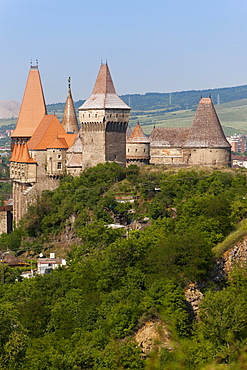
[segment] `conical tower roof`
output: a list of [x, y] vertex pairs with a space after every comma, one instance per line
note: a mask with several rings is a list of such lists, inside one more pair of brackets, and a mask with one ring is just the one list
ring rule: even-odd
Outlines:
[[17, 158], [18, 152], [18, 144], [14, 144], [12, 155], [10, 159], [10, 161], [11, 161], [15, 162]]
[[62, 124], [66, 132], [77, 134], [79, 130], [79, 128], [76, 114], [73, 100], [70, 85], [70, 77], [68, 80], [68, 95], [66, 101], [63, 118]]
[[231, 146], [226, 139], [211, 98], [201, 98], [196, 111], [189, 133], [187, 141], [184, 143], [183, 147], [206, 148], [226, 148]]
[[132, 133], [129, 138], [127, 138], [126, 142], [129, 143], [150, 143], [150, 142], [149, 138], [145, 135], [139, 123], [137, 123], [135, 128], [133, 132]]
[[27, 144], [23, 144], [22, 146], [21, 144], [21, 149], [20, 154], [18, 158], [17, 162], [24, 163], [36, 163], [36, 161], [32, 158], [30, 157], [29, 152], [27, 146]]
[[102, 64], [99, 71], [95, 84], [92, 94], [83, 104], [78, 110], [99, 109], [131, 109], [116, 93], [112, 78], [107, 64]]
[[39, 71], [37, 66], [31, 66], [31, 68], [28, 77], [24, 94], [17, 123], [16, 128], [10, 137], [31, 137], [34, 132], [38, 126], [40, 122], [46, 113], [46, 108], [42, 86]]

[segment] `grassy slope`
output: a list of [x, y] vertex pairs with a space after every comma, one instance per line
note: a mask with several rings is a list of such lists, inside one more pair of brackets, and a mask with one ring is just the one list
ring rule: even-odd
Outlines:
[[[146, 111], [141, 114], [134, 111], [131, 112], [132, 117], [130, 122], [130, 126], [133, 127], [139, 121], [143, 128], [146, 134], [151, 133], [154, 123], [156, 127], [188, 127], [191, 125], [195, 112], [191, 110], [181, 110], [174, 112], [169, 112], [165, 113], [159, 110], [155, 111]], [[242, 99], [244, 100], [240, 100], [228, 103], [221, 104], [215, 106], [217, 112], [225, 133], [226, 135], [230, 135], [236, 133], [247, 133], [247, 99]]]
[[[154, 125], [157, 127], [188, 127], [191, 125], [195, 112], [194, 110], [181, 110], [173, 112], [166, 112], [162, 109], [158, 109], [156, 110], [136, 111], [132, 109], [131, 114], [130, 126], [134, 127], [137, 122], [141, 124], [145, 133], [149, 135], [152, 130]], [[244, 99], [218, 105], [215, 106], [217, 112], [225, 133], [227, 136], [235, 133], [240, 133], [247, 134], [247, 99]], [[0, 120], [0, 126], [13, 124], [16, 121], [12, 120]], [[57, 109], [55, 113], [61, 122], [63, 111]], [[48, 114], [54, 114], [54, 110], [48, 106]]]

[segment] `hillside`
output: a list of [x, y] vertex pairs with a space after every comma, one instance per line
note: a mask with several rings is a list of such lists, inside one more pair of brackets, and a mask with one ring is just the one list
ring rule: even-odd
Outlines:
[[[225, 240], [229, 233], [238, 230], [239, 222], [247, 217], [246, 170], [198, 168], [180, 170], [151, 167], [140, 169], [134, 166], [124, 169], [114, 163], [107, 163], [84, 171], [80, 178], [65, 177], [56, 191], [46, 191], [29, 210], [19, 227], [12, 234], [0, 236], [1, 248], [16, 250], [20, 256], [23, 251], [34, 259], [41, 251], [45, 256], [54, 251], [67, 259], [68, 265], [43, 276], [19, 281], [20, 270], [5, 267], [5, 284], [0, 285], [0, 348], [0, 366], [3, 370], [31, 368], [35, 370], [61, 369], [72, 370], [90, 369], [95, 370], [159, 370], [178, 369], [191, 370], [220, 369], [225, 366], [230, 370], [246, 369], [247, 313], [247, 269], [236, 266], [228, 282], [223, 274], [220, 279], [212, 279], [212, 273], [216, 265], [215, 246]], [[114, 223], [114, 215], [121, 216], [127, 226], [119, 229], [104, 226]], [[134, 203], [117, 201], [122, 195], [134, 198]], [[230, 255], [236, 256], [235, 243]]]
[[17, 118], [19, 113], [20, 107], [20, 103], [16, 102], [18, 101], [6, 100], [0, 100], [0, 119], [6, 119]]
[[[154, 125], [162, 127], [177, 126], [179, 127], [190, 126], [199, 100], [201, 95], [205, 97], [211, 95], [217, 112], [226, 135], [230, 135], [236, 133], [246, 133], [247, 127], [247, 85], [235, 87], [218, 89], [179, 92], [170, 94], [166, 93], [149, 93], [142, 95], [138, 94], [126, 95], [120, 97], [132, 107], [131, 113], [130, 126], [134, 127], [137, 122], [140, 122], [146, 134], [150, 134]], [[18, 113], [19, 104], [15, 102], [9, 101], [0, 101], [0, 126], [3, 125], [13, 124], [15, 119], [9, 120], [9, 117], [16, 117]], [[47, 104], [48, 114], [55, 114], [62, 121], [63, 111], [65, 103]], [[75, 102], [76, 110], [83, 102], [83, 100]], [[2, 115], [1, 112], [1, 102], [2, 102]]]

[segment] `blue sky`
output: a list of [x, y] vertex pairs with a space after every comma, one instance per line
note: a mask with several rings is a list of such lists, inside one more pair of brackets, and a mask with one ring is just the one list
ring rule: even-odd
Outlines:
[[205, 1], [193, 0], [131, 0], [103, 0], [99, 1], [71, 0], [0, 0], [0, 43], [1, 47], [0, 68], [0, 100], [16, 100], [21, 102], [31, 61], [38, 58], [43, 87], [47, 103], [65, 101], [67, 93], [67, 77], [72, 76], [72, 91], [74, 100], [85, 99], [91, 94], [101, 61], [107, 60], [118, 94], [157, 92], [168, 92], [242, 85], [247, 84], [247, 0], [209, 0]]

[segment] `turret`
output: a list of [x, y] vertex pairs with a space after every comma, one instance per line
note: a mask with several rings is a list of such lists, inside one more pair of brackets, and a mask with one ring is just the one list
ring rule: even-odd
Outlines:
[[140, 166], [144, 164], [149, 164], [150, 156], [150, 142], [149, 138], [145, 135], [139, 123], [138, 122], [134, 130], [131, 134], [126, 140], [126, 161], [128, 165], [133, 164], [139, 165]]
[[76, 114], [73, 100], [71, 91], [70, 82], [70, 76], [68, 79], [68, 95], [66, 101], [63, 118], [62, 124], [66, 132], [69, 133], [77, 134], [79, 130], [79, 128]]
[[117, 95], [111, 76], [108, 65], [102, 64], [99, 71], [92, 94], [79, 109], [79, 119], [81, 124], [82, 142], [82, 167], [84, 168], [93, 166], [99, 163], [110, 162], [115, 161], [124, 166], [126, 163], [126, 130], [128, 125], [131, 108]]

